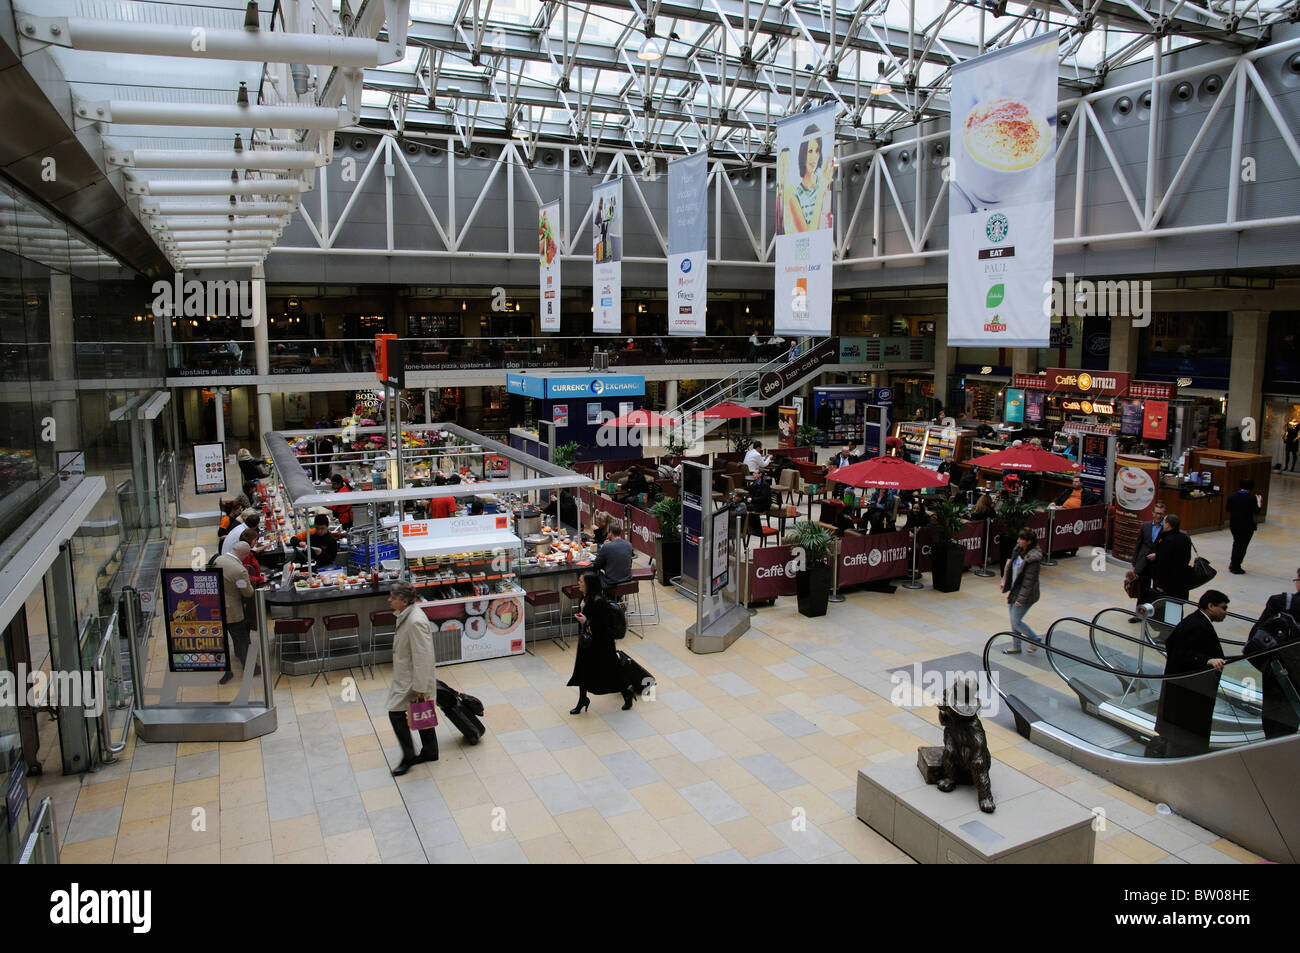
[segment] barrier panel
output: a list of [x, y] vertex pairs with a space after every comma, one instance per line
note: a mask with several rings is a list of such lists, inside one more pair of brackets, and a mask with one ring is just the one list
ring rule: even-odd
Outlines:
[[1052, 552], [1057, 553], [1062, 551], [1094, 546], [1101, 546], [1105, 544], [1105, 504], [1100, 504], [1069, 510], [1058, 509], [1052, 513]]
[[758, 601], [796, 594], [796, 583], [794, 575], [787, 570], [793, 558], [792, 546], [781, 545], [751, 549], [749, 566], [750, 580], [750, 601]]
[[658, 521], [648, 513], [636, 507], [627, 506], [627, 534], [629, 541], [635, 550], [652, 558], [655, 554], [655, 540], [658, 536], [660, 531]]
[[846, 534], [841, 542], [838, 583], [841, 587], [879, 580], [898, 578], [907, 574], [910, 568], [912, 539], [910, 534], [905, 531], [871, 535]]

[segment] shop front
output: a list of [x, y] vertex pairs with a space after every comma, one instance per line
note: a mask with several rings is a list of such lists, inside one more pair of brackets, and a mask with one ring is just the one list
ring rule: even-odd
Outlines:
[[[576, 442], [579, 447], [575, 458], [582, 461], [616, 459], [641, 455], [629, 453], [628, 440], [640, 440], [640, 434], [626, 431], [612, 434], [609, 428], [602, 430], [604, 423], [643, 407], [646, 387], [645, 377], [638, 375], [552, 375], [507, 374], [506, 390], [510, 396], [510, 420], [526, 424], [509, 429], [511, 448], [546, 458], [550, 435], [540, 430], [553, 428], [555, 446]], [[543, 422], [551, 427], [538, 428]]]

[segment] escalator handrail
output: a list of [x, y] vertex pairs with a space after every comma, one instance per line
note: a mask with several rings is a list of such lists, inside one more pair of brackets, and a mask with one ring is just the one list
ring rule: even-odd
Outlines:
[[[1132, 610], [1121, 607], [1112, 606], [1101, 609], [1093, 616], [1093, 625], [1104, 613], [1115, 612], [1131, 615], [1135, 614]], [[1189, 601], [1173, 598], [1166, 599], [1163, 597], [1152, 603], [1153, 606], [1160, 602], [1169, 601], [1183, 604], [1196, 609], [1198, 604]], [[1257, 620], [1237, 613], [1228, 612], [1226, 616], [1250, 623], [1252, 627], [1257, 624]], [[1245, 642], [1239, 642], [1230, 638], [1220, 637], [1221, 643], [1237, 646], [1244, 646]], [[1149, 617], [1149, 621], [1173, 626], [1156, 613]], [[1149, 637], [1141, 640], [1144, 645], [1158, 648], [1162, 648], [1160, 644]], [[1150, 629], [1144, 626], [1144, 632], [1150, 633]]]
[[[1199, 608], [1196, 602], [1175, 597], [1163, 595], [1152, 603], [1154, 608], [1162, 602], [1174, 603], [1189, 607], [1195, 610]], [[1251, 617], [1229, 611], [1225, 611], [1225, 617], [1239, 620], [1248, 623], [1252, 628], [1258, 621], [1258, 617]], [[1220, 638], [1220, 642], [1226, 642], [1233, 645], [1245, 645], [1234, 640]]]

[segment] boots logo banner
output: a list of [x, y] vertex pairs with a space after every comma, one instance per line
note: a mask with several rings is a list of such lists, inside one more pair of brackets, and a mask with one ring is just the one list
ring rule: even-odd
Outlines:
[[154, 314], [163, 317], [182, 317], [197, 318], [212, 315], [227, 317], [236, 316], [241, 318], [243, 326], [253, 326], [254, 307], [256, 291], [253, 280], [185, 280], [182, 272], [177, 272], [173, 281], [159, 280], [152, 285], [153, 298], [151, 309]]

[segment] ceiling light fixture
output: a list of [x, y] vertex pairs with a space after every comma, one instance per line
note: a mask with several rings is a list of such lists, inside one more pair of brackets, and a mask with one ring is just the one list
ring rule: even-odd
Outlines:
[[878, 62], [878, 76], [870, 91], [872, 96], [882, 96], [892, 92], [892, 86], [885, 78], [885, 62], [882, 60]]
[[260, 30], [260, 25], [259, 10], [257, 0], [250, 0], [247, 5], [245, 14], [244, 25], [245, 29], [250, 30]]
[[655, 26], [653, 18], [648, 18], [645, 24], [645, 37], [636, 55], [637, 59], [648, 63], [660, 60], [663, 56], [663, 51], [655, 36]]

